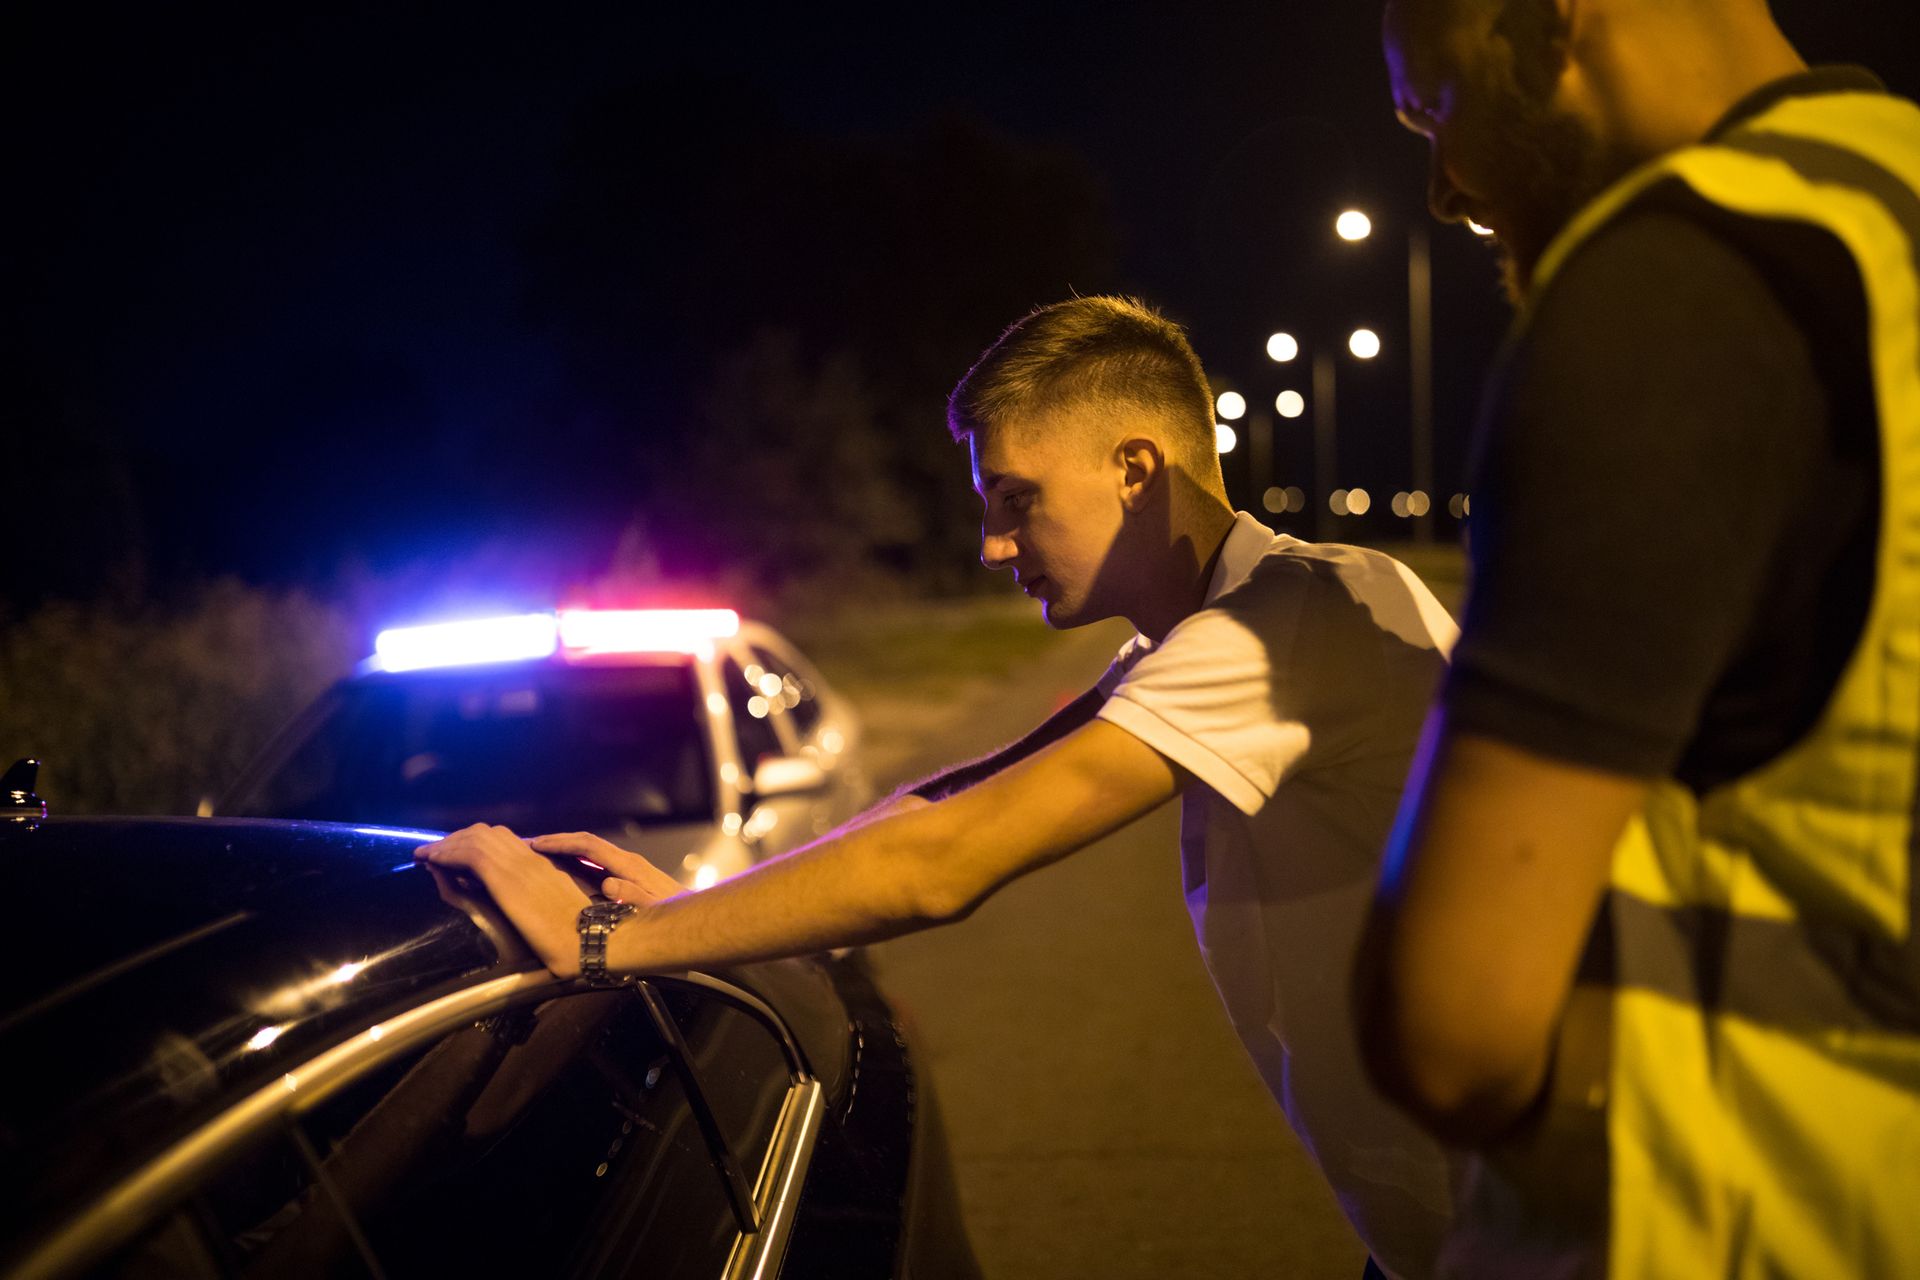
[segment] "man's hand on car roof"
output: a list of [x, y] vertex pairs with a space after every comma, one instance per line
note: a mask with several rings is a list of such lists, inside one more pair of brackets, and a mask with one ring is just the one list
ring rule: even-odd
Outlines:
[[578, 882], [552, 860], [533, 851], [528, 842], [503, 826], [475, 824], [415, 850], [415, 856], [440, 867], [459, 868], [478, 877], [499, 907], [545, 965], [558, 976], [571, 977], [579, 974], [579, 936], [574, 922], [581, 908], [591, 900]]
[[582, 860], [587, 870], [596, 865], [607, 873], [600, 891], [607, 897], [638, 904], [646, 904], [674, 896], [687, 890], [685, 886], [644, 858], [591, 833], [572, 832], [534, 836], [525, 842], [537, 852], [551, 856]]

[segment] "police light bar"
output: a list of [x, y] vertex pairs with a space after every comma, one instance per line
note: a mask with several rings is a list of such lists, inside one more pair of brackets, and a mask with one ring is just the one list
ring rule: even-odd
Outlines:
[[558, 642], [566, 658], [581, 658], [630, 653], [660, 652], [699, 653], [718, 640], [736, 635], [740, 626], [738, 614], [728, 609], [686, 610], [576, 610], [562, 610], [558, 616]]
[[478, 619], [384, 630], [376, 638], [373, 668], [389, 672], [546, 659], [558, 653], [571, 661], [641, 653], [704, 653], [716, 641], [738, 634], [741, 620], [733, 610], [608, 610], [574, 609], [558, 612]]
[[557, 649], [558, 621], [552, 612], [470, 620], [384, 630], [375, 637], [375, 662], [379, 669], [391, 672], [539, 659], [551, 656]]

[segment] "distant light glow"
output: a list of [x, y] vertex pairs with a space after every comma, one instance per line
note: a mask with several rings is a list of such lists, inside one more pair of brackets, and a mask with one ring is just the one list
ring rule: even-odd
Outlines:
[[739, 834], [743, 827], [743, 818], [738, 812], [730, 812], [723, 816], [721, 825], [724, 833], [730, 836]]
[[739, 781], [740, 775], [739, 766], [733, 762], [729, 761], [721, 764], [719, 772], [721, 780], [725, 785], [735, 785]]
[[1290, 486], [1285, 490], [1286, 496], [1286, 510], [1290, 513], [1300, 513], [1306, 511], [1307, 499], [1304, 490], [1296, 486]]
[[326, 982], [336, 984], [344, 984], [349, 982], [368, 967], [368, 961], [344, 963], [327, 976]]
[[1426, 516], [1431, 509], [1431, 499], [1424, 491], [1415, 490], [1408, 495], [1408, 505], [1410, 516], [1417, 518]]
[[1348, 499], [1348, 491], [1344, 489], [1336, 489], [1329, 497], [1329, 508], [1335, 516], [1345, 516], [1349, 514]]
[[1216, 407], [1219, 417], [1230, 421], [1239, 419], [1245, 414], [1247, 406], [1244, 396], [1235, 391], [1224, 391], [1216, 398]]
[[1347, 500], [1348, 513], [1355, 516], [1364, 516], [1371, 507], [1371, 498], [1367, 491], [1361, 488], [1355, 488], [1347, 492]]
[[1410, 515], [1409, 504], [1409, 496], [1405, 491], [1395, 492], [1389, 505], [1393, 515], [1397, 518], [1406, 518]]
[[1237, 445], [1237, 434], [1233, 427], [1225, 423], [1217, 423], [1215, 429], [1217, 452], [1221, 454], [1231, 453]]
[[1341, 213], [1336, 221], [1335, 228], [1337, 234], [1345, 241], [1356, 242], [1366, 239], [1372, 232], [1372, 221], [1362, 210], [1350, 209]]
[[710, 864], [702, 864], [695, 874], [693, 887], [697, 892], [710, 888], [718, 882], [720, 877], [717, 868]]
[[288, 1029], [286, 1025], [274, 1025], [259, 1029], [246, 1043], [246, 1049], [255, 1051], [265, 1049], [276, 1041]]
[[558, 641], [558, 624], [553, 614], [543, 613], [467, 620], [384, 630], [375, 639], [375, 662], [380, 670], [395, 672], [432, 668], [542, 659], [554, 654]]
[[1285, 332], [1276, 332], [1269, 337], [1265, 348], [1270, 359], [1277, 363], [1288, 363], [1297, 358], [1300, 352], [1299, 342], [1290, 334]]
[[779, 675], [772, 673], [763, 673], [756, 682], [756, 687], [760, 693], [770, 699], [781, 696], [785, 686], [785, 682]]
[[1281, 417], [1289, 420], [1299, 418], [1304, 414], [1306, 407], [1305, 397], [1299, 392], [1294, 390], [1287, 390], [1280, 393], [1276, 399], [1275, 406]]
[[752, 718], [765, 719], [770, 712], [771, 704], [765, 696], [756, 694], [748, 700], [747, 709]]
[[1362, 328], [1354, 331], [1349, 340], [1349, 350], [1357, 358], [1367, 361], [1376, 357], [1381, 353], [1382, 345], [1379, 335], [1370, 329]]
[[821, 733], [821, 747], [830, 754], [837, 754], [843, 751], [845, 747], [845, 737], [838, 729], [828, 728]]
[[724, 715], [728, 708], [727, 700], [723, 694], [715, 692], [707, 695], [705, 702], [707, 710], [712, 715]]
[[563, 610], [558, 617], [558, 642], [569, 658], [649, 652], [699, 653], [714, 641], [738, 634], [740, 617], [731, 609], [709, 610]]
[[1262, 504], [1265, 510], [1271, 513], [1280, 514], [1286, 511], [1286, 497], [1284, 489], [1274, 486], [1265, 490], [1262, 499]]
[[1466, 222], [1467, 227], [1474, 235], [1484, 238], [1490, 238], [1496, 234], [1492, 229], [1469, 218]]

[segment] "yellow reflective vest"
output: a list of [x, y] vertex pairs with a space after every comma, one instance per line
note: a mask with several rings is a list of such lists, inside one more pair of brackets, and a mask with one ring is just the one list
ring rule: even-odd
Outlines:
[[1588, 961], [1564, 1022], [1550, 1098], [1527, 1135], [1478, 1163], [1466, 1193], [1448, 1270], [1461, 1276], [1754, 1277], [1920, 1277], [1920, 843], [1916, 839], [1916, 761], [1920, 759], [1920, 106], [1883, 94], [1843, 92], [1786, 98], [1707, 143], [1668, 154], [1622, 180], [1573, 220], [1536, 269], [1533, 297], [1540, 297], [1570, 253], [1654, 185], [1678, 180], [1711, 204], [1751, 218], [1809, 223], [1833, 233], [1852, 254], [1865, 285], [1882, 476], [1875, 584], [1866, 622], [1831, 699], [1812, 731], [1768, 766], [1701, 796], [1674, 782], [1659, 784], [1618, 845]]

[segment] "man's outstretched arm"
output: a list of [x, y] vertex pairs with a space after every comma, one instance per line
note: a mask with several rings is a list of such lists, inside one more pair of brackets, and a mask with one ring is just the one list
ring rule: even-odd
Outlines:
[[1467, 1146], [1496, 1139], [1526, 1112], [1545, 1083], [1557, 1027], [1585, 940], [1605, 888], [1613, 847], [1648, 790], [1644, 781], [1550, 759], [1479, 735], [1450, 733], [1436, 714], [1417, 761], [1363, 939], [1355, 987], [1359, 1036], [1370, 1074], [1379, 1087], [1440, 1137]]
[[[633, 971], [715, 967], [867, 943], [964, 917], [1004, 883], [1071, 853], [1176, 796], [1186, 773], [1122, 729], [1097, 721], [955, 796], [826, 838], [699, 893], [686, 893], [646, 903], [610, 939], [609, 968]], [[599, 857], [589, 837], [543, 837], [530, 844], [503, 828], [477, 825], [422, 848], [421, 857], [475, 873], [547, 966], [564, 977], [578, 972], [577, 912], [586, 900], [572, 879], [534, 849]]]

